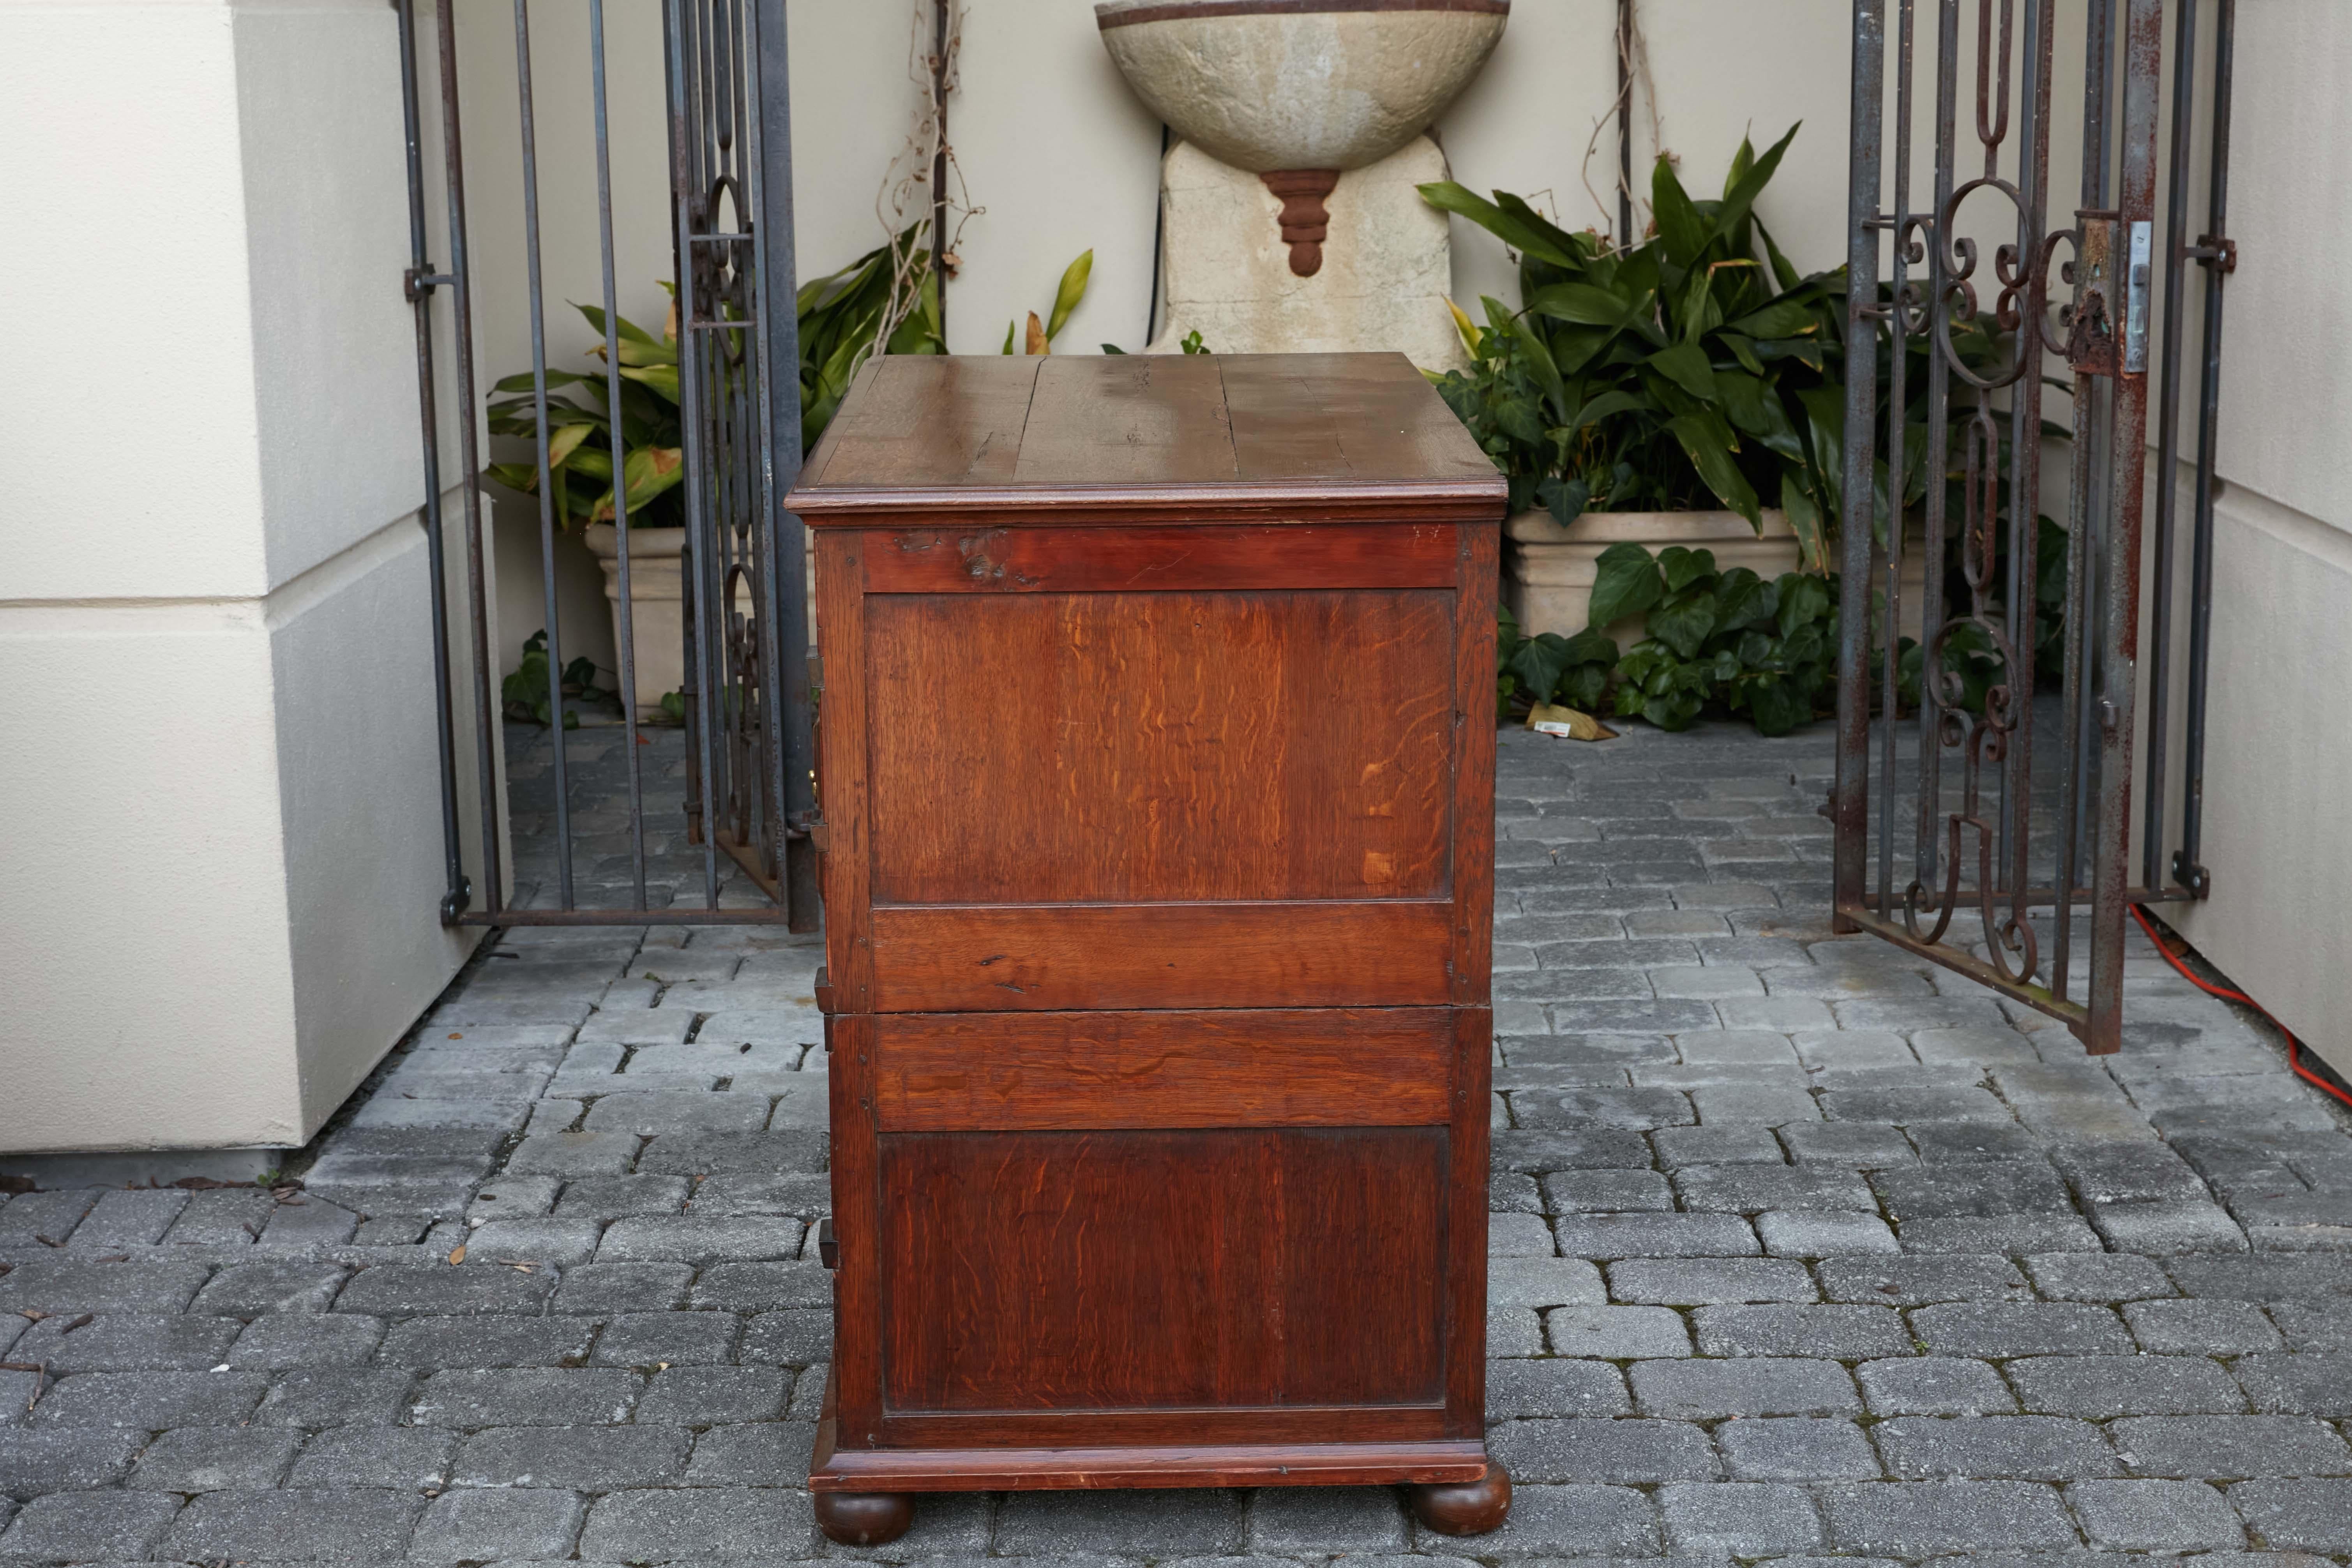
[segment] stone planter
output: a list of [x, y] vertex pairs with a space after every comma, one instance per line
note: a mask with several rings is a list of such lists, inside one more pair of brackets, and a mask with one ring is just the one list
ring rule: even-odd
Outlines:
[[[629, 537], [630, 591], [636, 702], [641, 723], [656, 716], [660, 697], [683, 687], [684, 668], [681, 558], [687, 534], [684, 528], [631, 528]], [[616, 532], [610, 523], [594, 523], [585, 530], [584, 541], [603, 569], [606, 596], [611, 605], [616, 662], [621, 640], [621, 614]]]
[[[1672, 545], [1710, 551], [1719, 571], [1744, 565], [1768, 580], [1799, 568], [1799, 542], [1782, 510], [1767, 509], [1760, 535], [1739, 513], [1727, 511], [1587, 512], [1564, 530], [1544, 510], [1515, 514], [1507, 524], [1508, 545], [1502, 595], [1528, 636], [1548, 631], [1571, 637], [1588, 625], [1590, 600], [1601, 553], [1620, 542], [1638, 543], [1654, 554]], [[1906, 552], [1902, 580], [1902, 635], [1917, 637], [1925, 563], [1916, 545]], [[1636, 615], [1601, 628], [1622, 650], [1646, 635], [1646, 616]]]

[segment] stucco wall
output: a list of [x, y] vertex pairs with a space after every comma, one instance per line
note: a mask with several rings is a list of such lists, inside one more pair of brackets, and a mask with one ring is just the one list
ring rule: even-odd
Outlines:
[[398, 285], [407, 249], [394, 15], [368, 0], [140, 5], [88, 2], [0, 8], [0, 184], [16, 200], [0, 237], [0, 307], [19, 373], [0, 379], [0, 413], [19, 476], [0, 502], [0, 679], [17, 698], [16, 725], [40, 743], [0, 748], [0, 1152], [280, 1145], [304, 1141], [456, 971], [473, 939], [438, 927], [441, 847], [434, 748], [411, 321]]
[[2352, 727], [2342, 719], [2352, 681], [2352, 291], [2331, 259], [2352, 248], [2352, 111], [2343, 87], [2352, 77], [2352, 11], [2329, 0], [2269, 0], [2240, 7], [2230, 225], [2241, 261], [2228, 286], [2220, 468], [2230, 486], [2217, 503], [2211, 721], [2205, 782], [2211, 900], [2180, 915], [2182, 931], [2234, 979], [2337, 1068], [2352, 1075], [2352, 924], [2340, 912], [2352, 852], [2343, 780], [2352, 776]]

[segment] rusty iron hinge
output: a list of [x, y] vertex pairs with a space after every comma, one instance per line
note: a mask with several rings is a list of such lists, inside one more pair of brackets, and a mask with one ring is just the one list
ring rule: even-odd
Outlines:
[[2077, 212], [2076, 253], [2073, 274], [2080, 289], [2070, 313], [2063, 353], [2070, 369], [2082, 374], [2112, 377], [2121, 368], [2112, 302], [2116, 284], [2115, 257], [2118, 224], [2113, 212], [2085, 210]]
[[2183, 247], [2182, 256], [2209, 268], [2216, 268], [2223, 275], [2233, 274], [2237, 268], [2238, 254], [2235, 239], [2210, 235], [2200, 235], [2194, 246]]
[[455, 275], [435, 273], [425, 268], [411, 267], [403, 270], [403, 291], [404, 299], [412, 303], [417, 302], [435, 288], [456, 284]]
[[822, 1266], [828, 1270], [837, 1269], [839, 1263], [839, 1247], [832, 1218], [828, 1216], [820, 1220], [817, 1234], [817, 1248]]

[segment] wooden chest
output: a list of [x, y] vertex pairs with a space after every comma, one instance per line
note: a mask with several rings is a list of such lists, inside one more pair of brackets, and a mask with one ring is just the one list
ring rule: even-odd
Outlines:
[[1400, 355], [877, 359], [864, 370], [786, 504], [814, 530], [823, 679], [819, 734], [837, 1316], [831, 1390], [810, 1480], [828, 1534], [872, 1543], [905, 1529], [913, 1492], [1015, 1488], [1397, 1483], [1439, 1529], [1491, 1529], [1508, 1496], [1483, 1448], [1496, 550], [1505, 484], [1425, 382]]

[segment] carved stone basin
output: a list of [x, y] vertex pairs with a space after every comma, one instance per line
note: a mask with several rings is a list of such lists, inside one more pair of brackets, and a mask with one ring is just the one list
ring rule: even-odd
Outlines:
[[1308, 277], [1319, 265], [1324, 205], [1340, 172], [1368, 166], [1396, 152], [1423, 132], [1476, 74], [1505, 29], [1509, 0], [1108, 0], [1095, 7], [1104, 43], [1131, 87], [1179, 136], [1228, 165], [1260, 174], [1284, 203], [1283, 236], [1292, 243], [1292, 271]]

